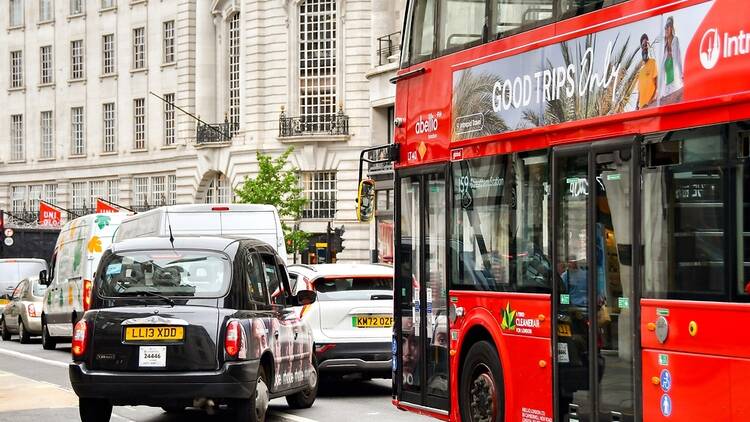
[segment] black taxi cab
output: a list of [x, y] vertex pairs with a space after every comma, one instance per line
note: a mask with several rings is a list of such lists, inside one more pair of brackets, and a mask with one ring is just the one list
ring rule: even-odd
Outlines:
[[191, 406], [228, 413], [222, 420], [264, 422], [269, 400], [284, 395], [291, 408], [311, 407], [317, 395], [318, 376], [310, 330], [297, 316], [292, 307], [314, 303], [317, 295], [311, 291], [301, 291], [292, 296], [285, 264], [271, 246], [258, 240], [208, 237], [153, 238], [133, 239], [113, 244], [101, 259], [92, 288], [90, 309], [75, 326], [72, 347], [73, 362], [69, 366], [70, 381], [78, 398], [82, 422], [109, 421], [113, 405], [143, 405], [161, 407], [168, 412], [179, 412]]

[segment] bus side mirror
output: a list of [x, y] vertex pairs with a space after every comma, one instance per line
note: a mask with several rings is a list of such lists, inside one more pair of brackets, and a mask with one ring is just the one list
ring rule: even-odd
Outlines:
[[39, 274], [39, 283], [42, 285], [48, 286], [49, 284], [48, 275], [47, 270], [41, 270]]
[[375, 182], [371, 179], [367, 179], [360, 182], [357, 200], [357, 218], [359, 222], [367, 222], [371, 220], [374, 214], [375, 194]]

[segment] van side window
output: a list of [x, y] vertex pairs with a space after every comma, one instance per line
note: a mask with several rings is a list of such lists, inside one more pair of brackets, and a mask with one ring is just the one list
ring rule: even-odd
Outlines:
[[246, 256], [247, 262], [246, 268], [247, 276], [246, 277], [250, 302], [260, 308], [265, 308], [269, 305], [268, 298], [268, 292], [263, 272], [263, 266], [257, 254], [255, 253], [251, 253]]

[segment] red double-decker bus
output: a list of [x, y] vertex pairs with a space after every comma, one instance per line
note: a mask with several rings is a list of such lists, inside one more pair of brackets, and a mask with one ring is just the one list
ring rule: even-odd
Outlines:
[[731, 0], [409, 0], [400, 68], [394, 81], [397, 85], [395, 137], [399, 150], [395, 171], [395, 271], [394, 404], [400, 408], [452, 421], [743, 421], [750, 418], [750, 138], [750, 2]]

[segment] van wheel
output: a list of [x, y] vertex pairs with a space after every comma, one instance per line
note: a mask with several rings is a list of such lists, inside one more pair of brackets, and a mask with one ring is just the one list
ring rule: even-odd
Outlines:
[[310, 382], [311, 386], [304, 390], [294, 394], [286, 396], [286, 400], [289, 406], [294, 409], [302, 409], [311, 407], [316, 399], [319, 385], [318, 368], [316, 359], [313, 356], [313, 363], [312, 361], [313, 370], [310, 376], [311, 378]]
[[44, 350], [56, 350], [56, 342], [54, 338], [50, 336], [47, 325], [46, 323], [43, 323], [42, 332], [42, 346]]
[[261, 365], [258, 370], [258, 375], [255, 392], [251, 398], [238, 400], [232, 405], [233, 421], [238, 422], [265, 422], [268, 406], [270, 399], [270, 393], [264, 369]]
[[462, 420], [468, 422], [499, 422], [503, 420], [504, 406], [504, 388], [502, 374], [502, 369], [499, 363], [498, 352], [492, 344], [486, 341], [480, 341], [471, 346], [462, 365], [459, 388], [459, 407]]
[[19, 342], [22, 344], [26, 344], [30, 342], [30, 334], [25, 327], [24, 323], [23, 323], [22, 319], [19, 318]]
[[8, 329], [7, 326], [5, 319], [3, 317], [1, 325], [0, 323], [0, 328], [2, 332], [1, 337], [3, 341], [7, 341], [11, 340], [11, 334]]
[[93, 399], [79, 398], [79, 414], [82, 422], [107, 422], [110, 420], [112, 411], [112, 404], [105, 400], [99, 399]]

